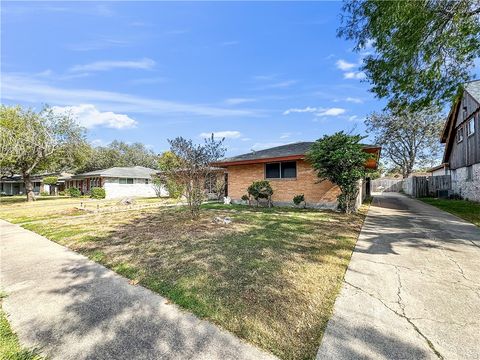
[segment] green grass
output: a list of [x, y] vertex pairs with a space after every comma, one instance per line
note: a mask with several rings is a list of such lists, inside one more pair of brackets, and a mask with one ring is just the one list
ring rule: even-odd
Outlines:
[[[22, 348], [19, 343], [18, 338], [11, 328], [6, 315], [4, 311], [0, 307], [0, 359], [11, 360], [39, 360], [44, 359], [35, 351]], [[0, 306], [2, 301], [1, 299], [5, 296], [2, 292], [0, 295]]]
[[[131, 280], [132, 285], [139, 284], [159, 293], [173, 302], [199, 316], [215, 323], [244, 339], [284, 359], [314, 359], [329, 318], [354, 246], [365, 214], [347, 215], [334, 212], [293, 208], [255, 208], [239, 205], [232, 206], [212, 203], [204, 205], [199, 219], [193, 221], [184, 207], [172, 208], [152, 208], [124, 213], [102, 213], [89, 216], [69, 216], [57, 211], [46, 220], [40, 206], [33, 214], [38, 221], [22, 223], [23, 226], [85, 255]], [[218, 216], [232, 218], [232, 224], [214, 224], [212, 220]]]
[[464, 200], [453, 200], [430, 198], [421, 198], [422, 201], [429, 204], [434, 206], [440, 209], [455, 215], [480, 227], [480, 203]]

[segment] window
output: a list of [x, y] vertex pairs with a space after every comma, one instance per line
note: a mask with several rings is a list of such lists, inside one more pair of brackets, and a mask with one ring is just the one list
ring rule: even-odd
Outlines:
[[463, 128], [462, 126], [457, 129], [457, 141], [458, 143], [462, 141], [463, 141], [463, 136], [464, 138], [463, 132]]
[[265, 166], [265, 178], [268, 179], [292, 178], [296, 178], [297, 174], [296, 167], [296, 162], [283, 162], [279, 163], [267, 163]]
[[135, 183], [132, 181], [135, 179], [131, 178], [119, 178], [119, 184], [131, 184]]
[[475, 132], [475, 124], [474, 117], [473, 117], [469, 119], [466, 124], [466, 132], [467, 136], [470, 136], [474, 134]]
[[149, 179], [145, 179], [145, 184], [149, 184]]
[[270, 163], [265, 165], [265, 177], [268, 178], [280, 178], [280, 163]]

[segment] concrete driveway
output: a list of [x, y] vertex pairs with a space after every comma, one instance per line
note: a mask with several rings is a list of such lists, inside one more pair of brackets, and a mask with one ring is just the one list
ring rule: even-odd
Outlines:
[[480, 359], [480, 228], [438, 209], [396, 193], [385, 193], [375, 197], [352, 257], [341, 293], [335, 303], [334, 314], [327, 328], [316, 359]]
[[130, 285], [126, 279], [76, 253], [18, 226], [0, 220], [0, 285], [8, 295], [3, 302], [3, 307], [22, 344], [31, 348], [37, 348], [51, 359], [235, 359], [272, 359], [273, 357], [246, 343], [206, 321], [201, 320], [169, 303], [162, 297], [142, 287]]

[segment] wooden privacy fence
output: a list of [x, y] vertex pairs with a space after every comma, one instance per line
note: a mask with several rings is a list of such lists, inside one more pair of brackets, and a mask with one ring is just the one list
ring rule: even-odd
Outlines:
[[451, 190], [451, 175], [443, 175], [441, 176], [419, 177], [414, 176], [403, 180], [403, 190], [405, 193], [414, 197], [436, 197], [439, 190]]
[[414, 197], [436, 197], [439, 190], [451, 190], [451, 175], [443, 175], [441, 176], [429, 176], [431, 177], [415, 176], [404, 179], [376, 179], [371, 181], [371, 192], [400, 192], [402, 191], [407, 194]]
[[371, 181], [371, 191], [374, 192], [400, 192], [402, 188], [402, 184], [403, 180], [401, 179], [384, 179], [380, 178]]

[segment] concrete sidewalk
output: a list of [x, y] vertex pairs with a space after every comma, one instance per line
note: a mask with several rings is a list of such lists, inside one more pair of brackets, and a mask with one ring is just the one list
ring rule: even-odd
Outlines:
[[126, 279], [76, 253], [18, 226], [0, 220], [0, 285], [8, 295], [3, 302], [3, 307], [22, 344], [30, 348], [37, 348], [52, 359], [272, 359], [275, 358], [243, 342], [231, 334], [166, 302], [166, 299], [142, 287], [130, 285]]
[[447, 213], [413, 199], [394, 193], [386, 193], [375, 197], [352, 257], [341, 293], [335, 303], [334, 314], [327, 328], [316, 359], [480, 359], [480, 229], [475, 226]]

